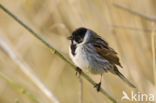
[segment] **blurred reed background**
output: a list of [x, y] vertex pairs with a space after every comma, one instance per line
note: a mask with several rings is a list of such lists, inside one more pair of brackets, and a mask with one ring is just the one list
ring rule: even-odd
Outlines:
[[[76, 28], [83, 26], [91, 29], [95, 31], [108, 41], [113, 48], [118, 52], [121, 62], [125, 69], [119, 69], [126, 77], [138, 87], [138, 91], [142, 93], [151, 93], [156, 95], [156, 68], [154, 68], [155, 62], [155, 48], [156, 41], [154, 43], [156, 27], [155, 21], [156, 22], [156, 0], [0, 0], [0, 2], [4, 5], [22, 20], [36, 31], [41, 34], [44, 38], [67, 58], [69, 59], [68, 51], [68, 47], [70, 43], [66, 38]], [[3, 42], [7, 43], [16, 56], [20, 59], [22, 64], [26, 64], [31, 70], [41, 81], [55, 96], [59, 101], [61, 103], [112, 103], [109, 99], [100, 93], [97, 93], [95, 88], [82, 78], [83, 82], [82, 87], [82, 93], [80, 93], [80, 83], [78, 78], [75, 74], [75, 71], [61, 59], [54, 54], [52, 54], [48, 48], [35, 38], [25, 29], [3, 11], [0, 8], [0, 38], [3, 38]], [[17, 83], [28, 90], [38, 99], [43, 103], [53, 103], [35, 84], [33, 80], [27, 76], [25, 72], [23, 72], [20, 65], [16, 59], [12, 59], [5, 50], [4, 47], [0, 46], [0, 71]], [[102, 87], [117, 100], [123, 103], [133, 103], [126, 101], [121, 101], [122, 91], [126, 91], [130, 95], [131, 91], [135, 91], [117, 77], [109, 73], [105, 73], [103, 80]], [[4, 80], [0, 78], [0, 103], [33, 103], [30, 99], [18, 91]], [[101, 76], [89, 74], [97, 83], [100, 77]], [[80, 99], [80, 94], [82, 94], [82, 102]], [[126, 7], [124, 8], [119, 7], [119, 5]]]

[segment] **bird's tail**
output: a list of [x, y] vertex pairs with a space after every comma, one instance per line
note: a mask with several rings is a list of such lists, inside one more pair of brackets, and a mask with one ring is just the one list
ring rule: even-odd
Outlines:
[[120, 73], [116, 66], [114, 66], [114, 71], [116, 75], [117, 75], [125, 82], [130, 86], [134, 88], [135, 88], [137, 87], [130, 82], [129, 81], [124, 75]]

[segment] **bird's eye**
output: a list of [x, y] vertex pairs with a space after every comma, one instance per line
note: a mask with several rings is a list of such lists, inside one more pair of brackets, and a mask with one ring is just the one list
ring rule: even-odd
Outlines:
[[77, 38], [74, 40], [78, 43], [80, 43], [84, 40], [80, 37], [78, 38]]
[[79, 38], [78, 42], [80, 42], [78, 43], [82, 42], [82, 38]]

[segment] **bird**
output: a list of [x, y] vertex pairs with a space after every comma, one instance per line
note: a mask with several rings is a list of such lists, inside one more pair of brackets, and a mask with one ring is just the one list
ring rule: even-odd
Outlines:
[[81, 72], [79, 71], [89, 72], [96, 75], [96, 74], [100, 74], [101, 75], [100, 82], [95, 85], [95, 86], [97, 89], [97, 91], [100, 91], [101, 86], [102, 78], [103, 73], [110, 72], [118, 76], [119, 77], [130, 86], [133, 88], [136, 88], [123, 74], [122, 75], [118, 69], [118, 67], [119, 67], [123, 68], [119, 60], [117, 52], [112, 48], [111, 48], [106, 40], [105, 40], [95, 32], [92, 30], [88, 28], [84, 27], [80, 27], [76, 29], [75, 29], [70, 36], [67, 37], [67, 39], [71, 41], [71, 43], [69, 47], [69, 53], [70, 57], [74, 63], [77, 67], [78, 71]]

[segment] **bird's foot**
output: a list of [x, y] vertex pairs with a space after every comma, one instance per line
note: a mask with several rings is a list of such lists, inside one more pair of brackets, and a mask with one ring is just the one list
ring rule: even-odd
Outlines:
[[94, 86], [97, 90], [99, 93], [101, 86], [101, 82], [98, 83], [94, 85], [96, 86]]
[[79, 75], [80, 76], [82, 72], [82, 70], [78, 67], [76, 67], [76, 75]]

